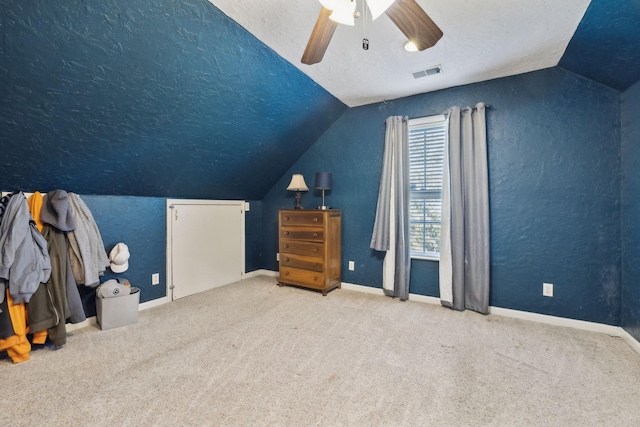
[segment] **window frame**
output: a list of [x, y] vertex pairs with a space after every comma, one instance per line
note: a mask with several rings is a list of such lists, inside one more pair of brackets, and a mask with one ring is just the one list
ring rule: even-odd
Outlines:
[[[409, 150], [411, 147], [410, 137], [412, 127], [422, 126], [436, 124], [441, 124], [444, 128], [444, 147], [446, 147], [446, 141], [448, 137], [448, 116], [443, 114], [439, 115], [426, 116], [410, 119], [408, 120], [409, 146]], [[434, 190], [423, 190], [421, 197], [414, 198], [410, 186], [409, 191], [409, 204], [413, 199], [424, 200], [433, 199], [442, 201], [442, 192], [440, 191], [436, 193]], [[435, 261], [440, 261], [440, 252], [419, 252], [410, 250], [410, 255], [411, 259], [417, 259]], [[423, 221], [422, 224], [441, 224], [441, 217], [439, 221]], [[440, 241], [438, 244], [438, 249], [440, 249]], [[437, 195], [439, 197], [433, 197]]]

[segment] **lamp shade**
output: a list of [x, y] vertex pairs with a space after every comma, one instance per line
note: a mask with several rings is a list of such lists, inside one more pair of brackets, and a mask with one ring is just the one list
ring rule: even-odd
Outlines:
[[334, 10], [338, 4], [339, 2], [339, 0], [320, 0], [320, 2], [324, 8], [331, 10]]
[[294, 174], [288, 187], [287, 186], [287, 190], [294, 191], [308, 191], [308, 188], [304, 180], [304, 178], [302, 174]]
[[367, 0], [367, 4], [371, 12], [372, 16], [372, 20], [376, 19], [383, 13], [393, 4], [394, 0]]
[[315, 187], [316, 189], [325, 190], [330, 190], [332, 187], [332, 174], [328, 172], [319, 172], [315, 174]]
[[[353, 13], [356, 11], [356, 1], [352, 0], [319, 0], [323, 7], [334, 12], [329, 18], [337, 22], [348, 25], [354, 25]], [[372, 20], [376, 19], [381, 15], [393, 4], [394, 0], [366, 0], [366, 4], [371, 12]]]
[[356, 2], [348, 0], [339, 0], [336, 4], [332, 10], [333, 12], [328, 18], [338, 23], [353, 26], [355, 25], [354, 18], [354, 13], [356, 10]]

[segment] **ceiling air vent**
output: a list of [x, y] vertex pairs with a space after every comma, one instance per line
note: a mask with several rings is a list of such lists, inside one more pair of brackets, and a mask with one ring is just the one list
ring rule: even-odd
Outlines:
[[416, 79], [424, 77], [442, 73], [442, 67], [439, 65], [427, 69], [416, 72], [413, 72], [412, 74], [415, 80]]

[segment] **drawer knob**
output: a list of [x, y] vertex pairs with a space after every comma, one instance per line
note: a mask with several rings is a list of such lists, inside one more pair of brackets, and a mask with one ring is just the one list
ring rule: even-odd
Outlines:
[[317, 267], [319, 264], [317, 262], [312, 265], [315, 267]]
[[286, 277], [287, 276], [289, 275], [289, 271], [285, 271], [284, 273]]
[[318, 252], [318, 248], [314, 248], [314, 250], [313, 251], [317, 253]]
[[317, 231], [316, 233], [315, 231], [313, 234], [313, 237], [317, 237], [318, 235]]
[[289, 221], [289, 217], [285, 216], [283, 219], [286, 221]]
[[289, 258], [285, 258], [285, 262], [289, 262]]
[[289, 231], [284, 231], [284, 235], [289, 235]]
[[287, 244], [284, 245], [285, 248], [289, 248], [289, 245]]
[[315, 275], [313, 280], [316, 281], [318, 280], [318, 277], [316, 276]]
[[318, 222], [318, 218], [313, 218], [313, 222]]

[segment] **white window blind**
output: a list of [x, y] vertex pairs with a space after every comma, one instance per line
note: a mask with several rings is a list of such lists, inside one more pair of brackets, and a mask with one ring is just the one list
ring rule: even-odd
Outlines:
[[413, 119], [409, 120], [410, 212], [409, 211], [411, 252], [412, 257], [438, 259], [440, 250], [442, 185], [443, 171], [444, 150], [447, 127], [445, 115], [440, 115]]

